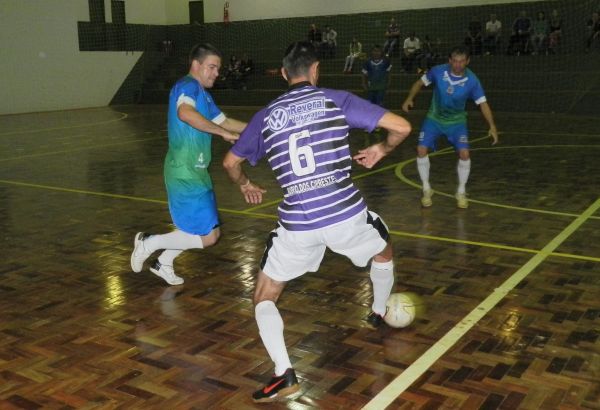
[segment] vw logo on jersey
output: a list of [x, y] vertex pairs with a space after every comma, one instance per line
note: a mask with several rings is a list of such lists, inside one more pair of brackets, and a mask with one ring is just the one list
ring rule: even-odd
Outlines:
[[283, 129], [287, 124], [289, 120], [289, 114], [286, 109], [281, 107], [277, 107], [271, 112], [269, 116], [268, 123], [269, 128], [273, 131], [277, 131]]

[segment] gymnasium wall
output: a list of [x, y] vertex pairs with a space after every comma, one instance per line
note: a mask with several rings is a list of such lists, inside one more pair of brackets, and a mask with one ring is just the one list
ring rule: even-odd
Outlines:
[[[355, 0], [301, 0], [297, 1], [287, 0], [228, 0], [229, 6], [229, 21], [257, 20], [280, 18], [366, 13], [371, 12], [408, 10], [413, 9], [445, 8], [474, 5], [506, 3], [523, 3], [536, 0], [404, 0], [379, 0], [375, 1]], [[223, 9], [225, 0], [204, 0], [205, 23], [223, 22]]]
[[[108, 105], [117, 90], [141, 55], [140, 52], [129, 53], [119, 52], [80, 52], [78, 42], [77, 21], [89, 21], [88, 0], [2, 0], [2, 10], [0, 17], [0, 36], [3, 42], [0, 52], [2, 63], [0, 67], [0, 114], [8, 114], [102, 106]], [[110, 21], [110, 8], [108, 8], [107, 21]], [[157, 14], [165, 16], [164, 8]]]
[[[166, 25], [175, 24], [185, 24], [189, 23], [189, 0], [125, 0], [125, 11], [127, 23], [132, 24]], [[110, 9], [110, 0], [105, 0], [105, 8]], [[110, 13], [106, 12], [107, 20]]]

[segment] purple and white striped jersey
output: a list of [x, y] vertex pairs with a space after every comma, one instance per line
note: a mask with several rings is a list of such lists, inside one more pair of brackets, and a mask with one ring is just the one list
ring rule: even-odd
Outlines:
[[359, 128], [372, 131], [386, 110], [348, 92], [314, 87], [308, 81], [297, 84], [254, 116], [232, 149], [233, 153], [255, 165], [265, 155], [283, 191], [284, 198], [278, 209], [280, 223], [286, 229], [294, 231], [314, 230], [341, 222], [363, 211], [367, 206], [350, 177], [352, 161], [348, 138], [350, 128]]

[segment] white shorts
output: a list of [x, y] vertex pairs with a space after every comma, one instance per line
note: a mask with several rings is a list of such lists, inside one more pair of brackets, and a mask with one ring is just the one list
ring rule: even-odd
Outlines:
[[384, 250], [389, 238], [388, 228], [383, 221], [376, 213], [365, 210], [359, 214], [338, 224], [311, 231], [290, 231], [279, 226], [270, 233], [260, 267], [273, 280], [285, 282], [300, 276], [307, 272], [316, 272], [319, 267], [327, 247], [334, 252], [348, 257], [355, 266], [362, 267], [366, 266], [371, 258]]

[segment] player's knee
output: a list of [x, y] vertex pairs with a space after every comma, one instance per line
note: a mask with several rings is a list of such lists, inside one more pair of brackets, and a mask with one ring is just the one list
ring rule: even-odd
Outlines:
[[278, 299], [279, 295], [280, 294], [273, 289], [265, 286], [261, 287], [257, 286], [257, 287], [253, 296], [253, 302], [255, 306], [262, 302], [267, 301], [271, 301], [276, 304]]
[[393, 260], [393, 249], [392, 244], [388, 242], [387, 246], [385, 247], [383, 251], [373, 257], [373, 261], [380, 263], [386, 263]]
[[428, 149], [426, 146], [422, 146], [420, 144], [417, 148], [417, 153], [418, 157], [422, 158], [428, 155]]
[[258, 275], [258, 277], [253, 298], [254, 305], [264, 301], [271, 301], [276, 303], [285, 285], [285, 282], [279, 282], [274, 280], [269, 277], [261, 270]]
[[470, 159], [470, 155], [469, 150], [465, 149], [461, 149], [460, 151], [459, 149], [459, 157], [460, 159], [465, 161]]

